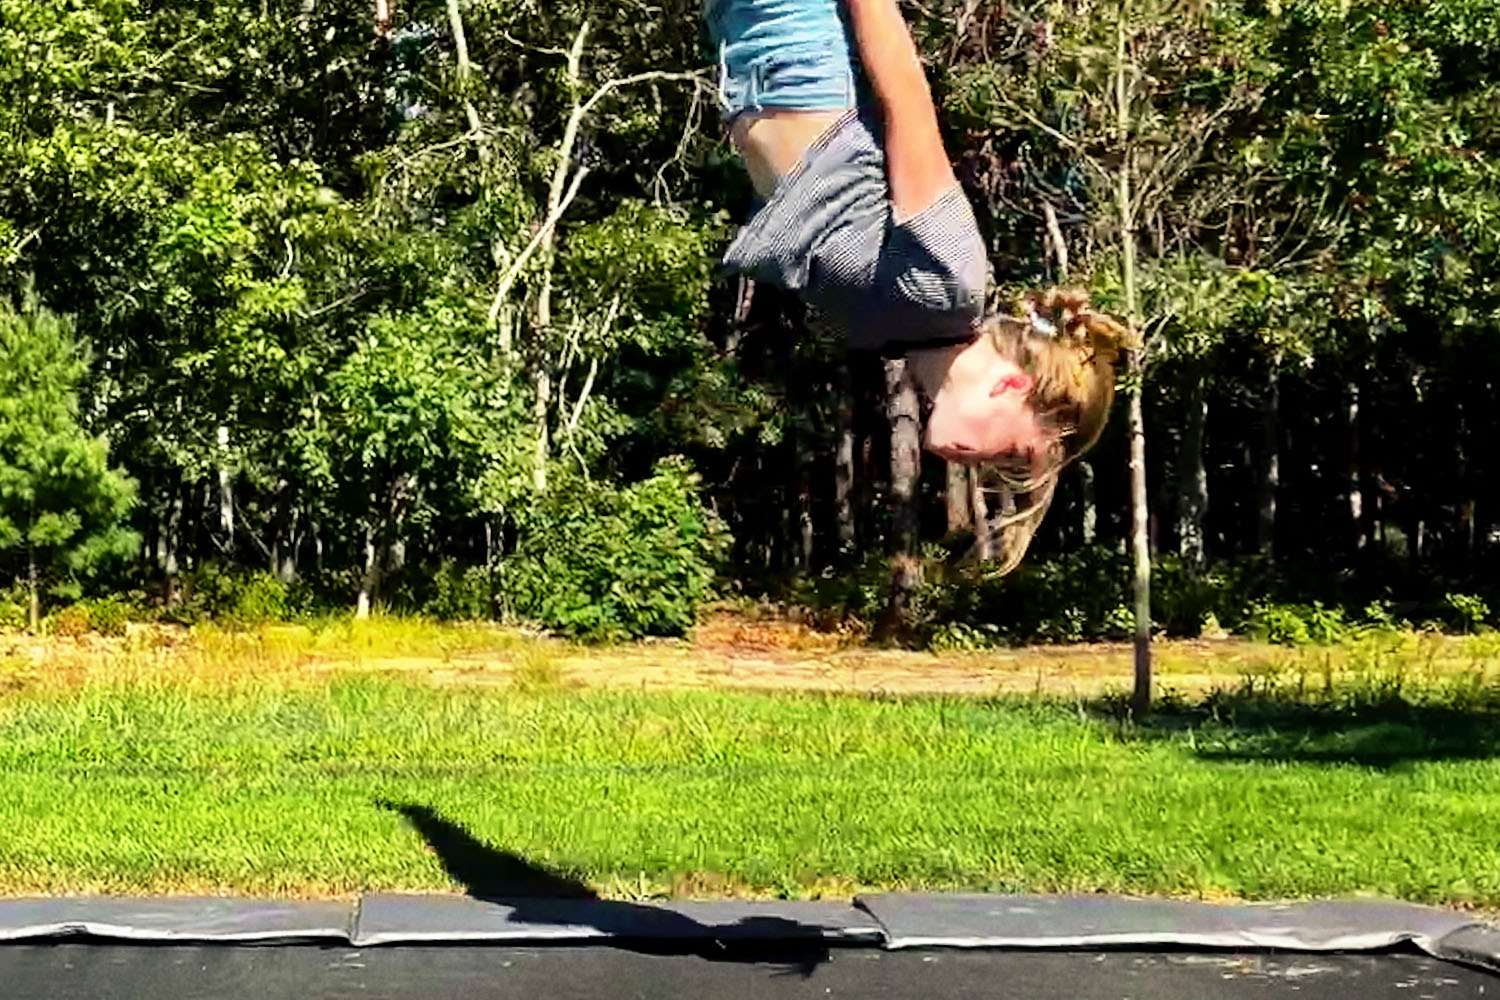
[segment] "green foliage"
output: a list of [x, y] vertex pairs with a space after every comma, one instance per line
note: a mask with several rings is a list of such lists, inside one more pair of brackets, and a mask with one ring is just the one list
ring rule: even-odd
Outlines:
[[465, 566], [453, 561], [446, 561], [432, 571], [426, 583], [426, 592], [420, 604], [421, 614], [445, 621], [471, 621], [489, 619], [494, 613], [490, 570], [482, 566]]
[[[60, 637], [78, 638], [90, 633], [108, 637], [118, 637], [126, 634], [128, 623], [139, 615], [139, 610], [126, 598], [116, 594], [98, 598], [81, 599], [56, 609], [44, 618], [43, 629], [47, 634]], [[20, 610], [21, 620], [24, 621], [25, 612], [24, 605]]]
[[1129, 577], [1125, 555], [1100, 547], [1068, 553], [1051, 560], [1035, 562], [1011, 578], [984, 585], [992, 618], [1013, 638], [1060, 642], [1128, 636], [1131, 626], [1127, 585]]
[[82, 608], [86, 616], [90, 628], [101, 635], [117, 637], [126, 633], [128, 623], [132, 617], [133, 609], [129, 601], [117, 594], [78, 602], [74, 607]]
[[1218, 562], [1197, 572], [1177, 556], [1166, 555], [1159, 558], [1153, 565], [1152, 585], [1154, 614], [1158, 623], [1171, 635], [1198, 636], [1211, 621], [1230, 631], [1243, 631], [1254, 606], [1282, 589], [1283, 582], [1270, 561], [1259, 555]]
[[43, 628], [46, 634], [56, 637], [75, 639], [85, 636], [93, 629], [88, 609], [75, 603], [59, 608], [51, 613], [44, 619]]
[[0, 630], [19, 629], [27, 627], [29, 616], [29, 598], [26, 587], [22, 583], [17, 582], [0, 589]]
[[498, 573], [502, 593], [516, 613], [568, 635], [592, 639], [682, 634], [693, 624], [696, 606], [706, 598], [729, 539], [717, 518], [701, 505], [699, 479], [684, 461], [665, 459], [648, 479], [622, 489], [606, 483], [560, 477], [521, 519], [521, 537], [514, 553], [505, 558]]
[[[708, 304], [708, 292], [715, 275], [714, 252], [724, 235], [724, 227], [695, 219], [679, 211], [668, 211], [628, 198], [606, 219], [578, 227], [567, 239], [561, 262], [564, 274], [571, 278], [580, 309], [595, 318], [609, 315], [611, 301], [619, 299], [614, 330], [604, 330], [602, 324], [589, 324], [590, 339], [611, 335], [654, 352], [691, 343]], [[617, 344], [583, 341], [582, 349], [588, 353]]]
[[289, 588], [287, 584], [269, 573], [259, 572], [249, 574], [238, 589], [231, 606], [223, 617], [231, 623], [253, 625], [287, 620], [291, 611]]
[[993, 624], [986, 624], [977, 626], [962, 622], [952, 622], [938, 625], [933, 631], [928, 640], [928, 648], [936, 652], [965, 652], [980, 651], [992, 648], [1000, 644], [1003, 640], [999, 627]]
[[1244, 628], [1247, 635], [1258, 640], [1283, 645], [1297, 646], [1311, 644], [1327, 645], [1339, 642], [1351, 635], [1351, 625], [1341, 609], [1325, 607], [1320, 601], [1308, 605], [1262, 602], [1252, 605], [1246, 618]]
[[183, 598], [180, 605], [168, 610], [171, 616], [186, 622], [213, 620], [232, 625], [246, 627], [288, 620], [295, 610], [292, 591], [288, 584], [264, 571], [240, 571], [228, 569], [214, 563], [206, 563], [187, 573], [182, 580]]
[[[608, 81], [705, 65], [697, 0], [670, 0], [652, 11], [593, 3], [462, 3], [474, 73], [460, 82], [447, 9], [432, 1], [398, 6], [390, 43], [371, 45], [369, 10], [357, 4], [0, 0], [0, 296], [34, 273], [39, 300], [68, 312], [92, 356], [67, 378], [82, 436], [109, 435], [109, 453], [142, 487], [132, 526], [164, 541], [158, 563], [265, 567], [272, 552], [300, 578], [288, 603], [345, 602], [360, 584], [367, 543], [382, 557], [400, 542], [414, 567], [443, 567], [430, 587], [393, 573], [384, 603], [462, 617], [489, 613], [491, 594], [476, 581], [477, 523], [525, 545], [557, 498], [537, 494], [539, 472], [618, 484], [664, 455], [688, 453], [740, 545], [741, 581], [770, 573], [872, 620], [885, 603], [888, 526], [880, 401], [840, 370], [842, 342], [764, 304], [740, 324], [714, 260], [749, 194], [742, 171], [703, 122], [699, 84], [664, 80], [612, 88], [579, 120], [569, 110]], [[1494, 560], [1485, 497], [1497, 492], [1493, 371], [1500, 370], [1500, 8], [1490, 0], [1137, 2], [1128, 7], [1130, 121], [1114, 120], [1115, 8], [1064, 0], [984, 4], [907, 5], [1001, 284], [1028, 288], [1057, 279], [1043, 208], [1056, 209], [1072, 281], [1118, 303], [1117, 172], [1133, 172], [1147, 333], [1147, 412], [1160, 553], [1172, 550], [1173, 450], [1183, 447], [1181, 409], [1194, 389], [1208, 405], [1209, 568], [1200, 574], [1163, 555], [1157, 563], [1155, 627], [1173, 635], [1244, 626], [1253, 602], [1291, 603], [1281, 632], [1318, 631], [1313, 599], [1355, 608], [1378, 598], [1405, 616], [1472, 630], [1490, 619], [1475, 603], [1442, 603], [1443, 593], [1488, 595], [1481, 567]], [[1002, 583], [934, 572], [912, 605], [935, 646], [1125, 635], [1131, 611], [1112, 557], [1086, 552], [1043, 561]], [[1277, 373], [1284, 390], [1279, 580], [1263, 565], [1224, 557], [1254, 548], [1247, 458], [1262, 447], [1255, 407]], [[82, 528], [53, 551], [46, 587], [60, 601], [100, 591], [108, 554], [129, 549], [131, 533]], [[1417, 524], [1434, 573], [1366, 572], [1375, 531], [1325, 530], [1330, 509], [1348, 510], [1349, 473], [1363, 474], [1365, 521], [1417, 560]], [[834, 454], [849, 434], [858, 446], [854, 553], [833, 524]], [[1100, 446], [1099, 539], [1115, 541], [1123, 508], [1113, 434]], [[517, 258], [543, 232], [553, 182], [581, 180], [545, 249]], [[1064, 490], [1047, 522], [1078, 540], [1080, 506]], [[811, 566], [781, 512], [813, 517]], [[576, 81], [561, 58], [586, 21], [590, 30]], [[67, 510], [25, 529], [47, 539], [73, 530]], [[935, 462], [926, 465], [923, 524], [936, 524]], [[0, 585], [21, 569], [21, 546], [0, 551]], [[135, 565], [108, 580], [144, 587]], [[223, 483], [231, 524], [212, 501]]]
[[1491, 611], [1487, 602], [1477, 595], [1458, 593], [1449, 593], [1444, 596], [1443, 603], [1448, 615], [1448, 623], [1466, 634], [1478, 631], [1487, 626], [1491, 617]]
[[0, 551], [17, 553], [22, 571], [29, 577], [33, 567], [42, 582], [55, 585], [89, 575], [112, 561], [133, 554], [140, 540], [122, 522], [134, 502], [134, 483], [109, 466], [106, 442], [87, 435], [80, 426], [77, 388], [87, 366], [69, 324], [27, 297], [20, 311], [0, 301]]

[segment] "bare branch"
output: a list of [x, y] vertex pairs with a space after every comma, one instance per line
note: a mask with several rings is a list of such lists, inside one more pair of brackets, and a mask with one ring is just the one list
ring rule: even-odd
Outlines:
[[550, 235], [563, 214], [573, 201], [584, 178], [589, 172], [588, 167], [580, 167], [575, 174], [567, 191], [525, 248], [515, 259], [502, 279], [488, 315], [489, 324], [495, 324], [504, 301], [509, 295], [520, 272], [532, 255]]
[[998, 94], [1003, 104], [1020, 117], [1030, 126], [1044, 133], [1066, 148], [1076, 153], [1085, 166], [1094, 171], [1102, 181], [1112, 182], [1112, 175], [1093, 156], [1088, 153], [1080, 142], [1045, 122], [1028, 109], [1011, 101], [1002, 92]]
[[336, 310], [354, 302], [375, 290], [368, 286], [363, 286], [329, 303], [323, 305], [313, 310], [299, 313], [299, 318], [306, 320], [315, 319], [325, 314]]
[[536, 46], [521, 41], [512, 36], [508, 31], [500, 31], [501, 35], [506, 41], [519, 48], [540, 54], [552, 55], [566, 58], [569, 54], [568, 50], [555, 47]]
[[1052, 241], [1057, 265], [1058, 281], [1066, 282], [1069, 271], [1068, 249], [1065, 238], [1060, 226], [1056, 212], [1050, 201], [1043, 201], [1043, 210], [1048, 233]]
[[670, 167], [683, 161], [692, 137], [697, 132], [701, 116], [701, 100], [703, 88], [694, 86], [692, 93], [692, 101], [673, 155], [658, 168], [653, 180], [653, 198], [659, 204], [664, 201], [671, 204], [671, 192], [666, 180], [666, 172]]
[[459, 6], [459, 0], [447, 0], [447, 10], [454, 39], [457, 62], [457, 74], [465, 112], [470, 128], [470, 133], [477, 135], [482, 131], [480, 120], [468, 93], [468, 84], [470, 79], [471, 69], [465, 31]]
[[581, 106], [580, 117], [586, 115], [596, 107], [598, 103], [615, 90], [625, 87], [651, 81], [691, 82], [700, 85], [705, 85], [707, 81], [703, 71], [682, 72], [678, 71], [648, 71], [627, 77], [612, 79], [602, 84], [590, 98]]
[[20, 240], [13, 246], [12, 253], [18, 253], [26, 248], [26, 246], [38, 237], [42, 230], [41, 225], [33, 228]]
[[599, 360], [596, 356], [590, 359], [590, 366], [584, 384], [576, 401], [566, 428], [570, 437], [576, 430], [585, 404], [592, 390], [599, 367]]
[[[566, 432], [570, 438], [575, 432], [582, 415], [583, 408], [593, 388], [599, 365], [598, 356], [590, 359], [590, 367], [566, 427]], [[616, 293], [612, 300], [601, 328], [601, 335], [607, 335], [618, 317], [622, 300], [621, 293]]]

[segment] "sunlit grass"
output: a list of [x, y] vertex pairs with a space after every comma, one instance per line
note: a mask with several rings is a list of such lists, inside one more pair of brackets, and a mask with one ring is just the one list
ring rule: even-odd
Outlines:
[[[488, 846], [620, 895], [691, 893], [801, 896], [878, 888], [1133, 892], [1211, 898], [1366, 894], [1500, 907], [1500, 764], [1489, 736], [1494, 691], [1465, 704], [1437, 705], [1446, 715], [1397, 714], [1290, 741], [1284, 729], [1303, 724], [1291, 695], [1261, 695], [1253, 725], [1234, 721], [1235, 702], [1194, 705], [1159, 728], [1125, 726], [1069, 700], [576, 690], [555, 686], [545, 654], [531, 654], [534, 683], [493, 687], [435, 686], [415, 676], [343, 669], [293, 683], [189, 683], [149, 676], [17, 689], [0, 699], [0, 891], [11, 894], [75, 892], [221, 892], [290, 895], [461, 888], [390, 804], [429, 808]], [[1325, 745], [1368, 751], [1369, 740], [1397, 742], [1379, 767], [1321, 753]], [[1453, 718], [1476, 724], [1460, 741], [1449, 732]]]

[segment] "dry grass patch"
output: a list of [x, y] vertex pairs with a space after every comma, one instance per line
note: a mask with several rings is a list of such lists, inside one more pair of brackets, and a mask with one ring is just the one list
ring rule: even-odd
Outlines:
[[[1091, 698], [1129, 686], [1133, 656], [1129, 643], [1078, 644], [935, 653], [875, 648], [857, 630], [822, 631], [797, 622], [759, 621], [720, 613], [698, 627], [689, 640], [653, 640], [624, 646], [585, 647], [527, 631], [488, 624], [448, 624], [401, 618], [269, 626], [241, 631], [213, 627], [132, 626], [125, 637], [38, 638], [0, 635], [0, 693], [41, 688], [66, 690], [97, 683], [172, 684], [204, 689], [293, 688], [342, 672], [416, 675], [442, 686], [514, 686], [525, 691], [557, 687], [644, 690], [748, 689], [877, 694], [1038, 695]], [[1164, 640], [1155, 644], [1155, 672], [1161, 691], [1191, 697], [1226, 688], [1308, 693], [1354, 683], [1399, 690], [1405, 685], [1464, 684], [1475, 687], [1500, 682], [1500, 636], [1451, 637], [1421, 633], [1373, 633], [1333, 647], [1288, 648], [1237, 640]]]

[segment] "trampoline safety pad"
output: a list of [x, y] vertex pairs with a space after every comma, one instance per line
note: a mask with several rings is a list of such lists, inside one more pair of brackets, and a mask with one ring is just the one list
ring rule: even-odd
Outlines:
[[707, 941], [872, 946], [887, 950], [934, 948], [1040, 950], [1133, 948], [1297, 952], [1376, 952], [1408, 945], [1436, 958], [1500, 972], [1500, 930], [1462, 912], [1402, 903], [1359, 900], [1227, 905], [1104, 896], [1068, 896], [897, 894], [861, 896], [850, 902], [778, 901], [636, 902], [593, 899], [480, 899], [462, 896], [374, 894], [352, 901], [289, 901], [175, 897], [151, 899], [81, 897], [0, 900], [0, 942], [42, 942], [79, 938], [144, 943], [328, 943], [363, 947], [409, 944], [482, 943], [510, 944], [656, 942], [690, 945]]
[[888, 948], [932, 946], [1034, 948], [1171, 947], [1301, 951], [1371, 951], [1411, 943], [1436, 957], [1444, 939], [1478, 927], [1473, 918], [1458, 912], [1403, 903], [1368, 901], [1216, 905], [1180, 901], [1099, 896], [1058, 897], [979, 895], [884, 895], [859, 898], [858, 903], [882, 923]]

